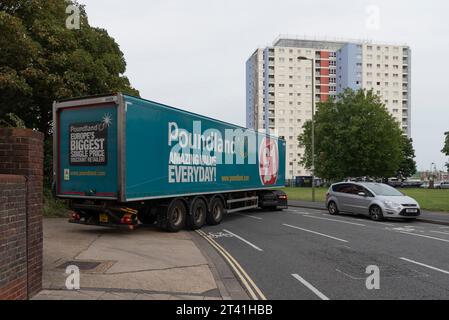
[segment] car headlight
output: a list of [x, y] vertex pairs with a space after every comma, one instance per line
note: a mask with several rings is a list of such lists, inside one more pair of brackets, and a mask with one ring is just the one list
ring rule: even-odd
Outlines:
[[385, 200], [384, 203], [385, 204], [387, 208], [395, 209], [399, 209], [401, 206], [400, 204], [387, 200]]

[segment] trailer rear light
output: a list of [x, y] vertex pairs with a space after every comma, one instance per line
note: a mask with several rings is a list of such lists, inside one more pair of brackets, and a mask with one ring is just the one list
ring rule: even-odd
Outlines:
[[129, 224], [127, 225], [133, 224], [133, 217], [131, 215], [127, 214], [123, 216], [120, 221], [121, 224]]
[[76, 220], [80, 220], [81, 218], [79, 214], [74, 212], [72, 214], [72, 219]]

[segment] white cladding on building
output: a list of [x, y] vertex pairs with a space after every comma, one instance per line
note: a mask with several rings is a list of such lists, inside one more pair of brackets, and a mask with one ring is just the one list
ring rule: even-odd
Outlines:
[[[246, 62], [246, 123], [247, 127], [284, 137], [286, 141], [286, 179], [311, 174], [298, 163], [304, 151], [298, 147], [297, 137], [302, 131], [303, 122], [311, 119], [312, 111], [312, 96], [316, 102], [325, 101], [330, 97], [334, 97], [346, 88], [371, 90], [382, 97], [387, 108], [396, 119], [404, 133], [410, 135], [410, 50], [408, 46], [375, 44], [367, 42], [322, 41], [284, 38], [279, 38], [269, 47], [257, 49]], [[312, 71], [315, 82], [312, 89]]]

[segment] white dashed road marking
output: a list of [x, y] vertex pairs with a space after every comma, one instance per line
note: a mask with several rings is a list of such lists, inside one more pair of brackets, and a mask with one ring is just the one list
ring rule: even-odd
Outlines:
[[338, 222], [343, 223], [354, 225], [361, 226], [367, 226], [363, 224], [350, 222], [342, 220], [326, 218], [311, 216], [306, 216], [307, 218], [311, 218], [325, 220]]
[[301, 228], [296, 226], [294, 226], [287, 224], [282, 224], [285, 226], [296, 229], [311, 233], [315, 234], [329, 238], [339, 241], [347, 243], [348, 241], [328, 235], [314, 231], [306, 229]]
[[300, 282], [314, 293], [321, 299], [324, 300], [330, 300], [329, 298], [322, 293], [311, 284], [297, 274], [292, 274], [292, 276]]
[[433, 270], [441, 272], [447, 274], [449, 274], [449, 271], [448, 271], [441, 269], [422, 263], [409, 259], [402, 257], [400, 259], [405, 261], [413, 263], [421, 266], [426, 267]]
[[415, 236], [427, 238], [431, 239], [445, 242], [449, 242], [449, 240], [440, 238], [432, 237], [430, 236], [417, 234], [409, 232], [404, 232], [400, 231], [400, 233], [409, 235], [413, 235]]
[[262, 252], [263, 250], [257, 246], [245, 239], [226, 229], [224, 229], [222, 230], [230, 234], [234, 237], [249, 245], [250, 246], [255, 249]]

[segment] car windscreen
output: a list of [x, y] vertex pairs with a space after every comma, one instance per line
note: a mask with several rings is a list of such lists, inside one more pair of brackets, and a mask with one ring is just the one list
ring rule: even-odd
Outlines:
[[403, 196], [403, 194], [401, 192], [394, 188], [385, 184], [367, 184], [366, 187], [373, 191], [376, 195], [383, 196]]

